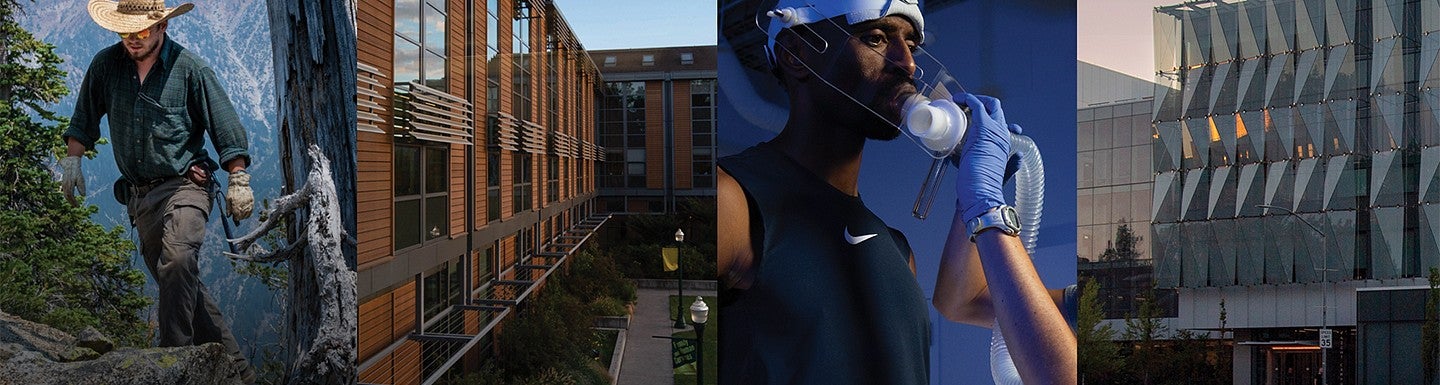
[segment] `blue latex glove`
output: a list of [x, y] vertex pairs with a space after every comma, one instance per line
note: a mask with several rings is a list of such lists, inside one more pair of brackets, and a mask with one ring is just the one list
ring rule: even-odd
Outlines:
[[1004, 205], [1003, 190], [1004, 177], [1010, 156], [1010, 130], [1006, 123], [1000, 101], [992, 97], [963, 93], [956, 96], [957, 103], [970, 107], [972, 126], [968, 129], [958, 164], [959, 172], [956, 185], [957, 199], [957, 209], [961, 211], [961, 218], [967, 222], [995, 207]]

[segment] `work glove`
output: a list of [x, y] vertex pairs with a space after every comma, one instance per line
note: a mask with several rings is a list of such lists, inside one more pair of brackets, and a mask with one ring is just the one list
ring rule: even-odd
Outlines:
[[227, 200], [228, 211], [234, 220], [242, 220], [251, 216], [253, 209], [253, 195], [249, 184], [250, 176], [247, 172], [240, 170], [235, 172], [229, 173], [228, 188], [226, 196]]
[[78, 156], [67, 156], [59, 161], [62, 171], [62, 191], [69, 202], [73, 205], [79, 205], [79, 200], [77, 196], [86, 196], [86, 188], [85, 181], [81, 166], [81, 158]]
[[992, 97], [962, 93], [955, 98], [958, 103], [968, 106], [973, 124], [968, 130], [957, 165], [960, 171], [956, 182], [957, 209], [961, 211], [961, 218], [967, 222], [995, 207], [1004, 205], [1003, 190], [1004, 177], [1009, 161], [1011, 132], [1006, 123], [1000, 101]]

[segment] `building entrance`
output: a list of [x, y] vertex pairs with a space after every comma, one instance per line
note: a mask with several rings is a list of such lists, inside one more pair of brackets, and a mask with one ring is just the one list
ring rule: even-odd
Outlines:
[[1301, 346], [1297, 347], [1276, 347], [1264, 349], [1267, 360], [1266, 378], [1261, 383], [1269, 385], [1315, 385], [1321, 382], [1320, 373], [1321, 353], [1318, 347]]

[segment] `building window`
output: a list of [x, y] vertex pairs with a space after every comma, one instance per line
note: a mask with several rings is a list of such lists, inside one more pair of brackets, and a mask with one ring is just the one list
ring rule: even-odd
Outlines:
[[612, 67], [616, 66], [617, 62], [617, 58], [614, 56], [607, 56], [604, 58], [603, 65], [605, 67]]
[[399, 83], [417, 81], [431, 88], [446, 91], [446, 22], [445, 3], [441, 0], [400, 0], [395, 3], [395, 39], [394, 82]]
[[515, 151], [512, 155], [515, 163], [512, 167], [512, 181], [513, 185], [512, 196], [512, 214], [531, 209], [533, 206], [532, 201], [533, 159], [533, 155], [525, 152]]
[[547, 161], [547, 202], [556, 202], [559, 198], [560, 157], [555, 155], [549, 155]]
[[487, 150], [486, 154], [487, 164], [486, 176], [487, 180], [486, 185], [487, 221], [494, 221], [500, 219], [501, 207], [501, 157], [502, 151], [499, 140], [499, 120], [491, 116], [487, 121]]
[[715, 117], [715, 80], [711, 79], [691, 81], [691, 102], [693, 157], [692, 161], [693, 169], [693, 188], [715, 188]]
[[[645, 94], [645, 82], [611, 82], [606, 84], [605, 91], [599, 111], [600, 146], [605, 147], [606, 152], [598, 182], [601, 188], [644, 188], [644, 149], [646, 145]], [[632, 158], [632, 151], [639, 151], [638, 158]], [[636, 161], [638, 165], [630, 165]]]
[[513, 59], [512, 84], [512, 100], [516, 114], [520, 119], [529, 120], [534, 118], [530, 116], [532, 104], [532, 59], [531, 45], [529, 40], [531, 31], [530, 18], [517, 16], [513, 23], [512, 49]]
[[653, 66], [655, 63], [655, 59], [653, 54], [647, 54], [642, 56], [642, 66]]
[[690, 65], [694, 64], [694, 57], [693, 53], [686, 52], [680, 54], [680, 61], [682, 65]]
[[448, 234], [448, 147], [408, 145], [397, 145], [394, 149], [394, 248], [398, 250], [419, 244]]

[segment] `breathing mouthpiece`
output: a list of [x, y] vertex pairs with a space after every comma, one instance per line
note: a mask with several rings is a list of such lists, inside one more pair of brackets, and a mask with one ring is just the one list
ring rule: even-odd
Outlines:
[[787, 7], [773, 10], [767, 12], [766, 15], [774, 19], [778, 22], [782, 24], [782, 28], [788, 28], [805, 23], [800, 18], [798, 12], [795, 8], [791, 8]]
[[968, 126], [968, 119], [963, 108], [948, 99], [931, 100], [917, 93], [906, 98], [903, 108], [905, 119], [903, 126], [931, 152], [932, 157], [939, 159], [950, 155], [963, 138]]

